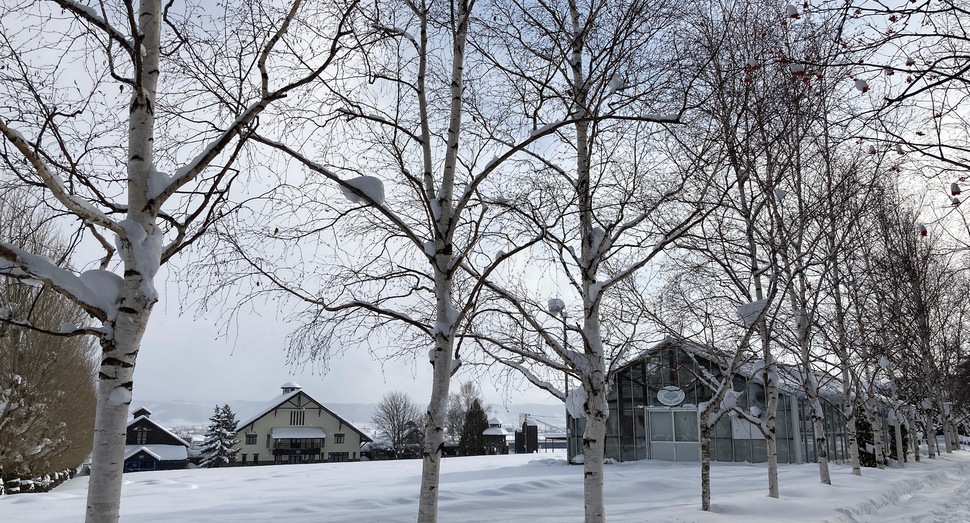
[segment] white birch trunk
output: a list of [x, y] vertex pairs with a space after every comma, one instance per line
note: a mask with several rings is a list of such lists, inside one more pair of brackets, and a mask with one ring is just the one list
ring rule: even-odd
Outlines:
[[950, 455], [957, 446], [959, 439], [957, 435], [957, 428], [953, 425], [953, 421], [947, 418], [946, 425], [947, 430], [946, 432], [947, 436], [947, 440], [946, 453]]
[[[584, 454], [584, 503], [585, 523], [605, 523], [604, 483], [603, 470], [605, 454], [605, 439], [609, 409], [607, 398], [610, 385], [607, 374], [600, 330], [599, 295], [592, 295], [591, 286], [596, 282], [601, 253], [599, 242], [595, 246], [593, 240], [593, 227], [595, 210], [592, 191], [589, 125], [588, 121], [580, 120], [575, 123], [577, 160], [575, 188], [578, 200], [580, 226], [581, 258], [580, 266], [584, 309], [583, 339], [585, 362], [580, 376], [587, 396], [584, 408], [586, 424], [583, 440]], [[583, 54], [584, 32], [578, 3], [574, 0], [569, 0], [569, 7], [572, 31], [570, 68], [572, 75], [574, 101], [578, 118], [586, 116], [588, 83], [583, 66]]]
[[843, 366], [842, 378], [843, 404], [847, 425], [846, 430], [850, 461], [853, 476], [862, 476], [857, 426], [857, 410], [852, 397], [852, 390], [849, 373], [847, 368]]
[[711, 478], [710, 474], [711, 470], [710, 445], [710, 427], [702, 424], [701, 431], [701, 498], [703, 511], [710, 511], [711, 505]]
[[947, 412], [945, 407], [941, 407], [940, 411], [942, 414], [942, 420], [944, 436], [944, 451], [949, 454], [953, 452], [953, 432], [949, 414]]
[[110, 334], [102, 340], [102, 358], [100, 368], [91, 476], [89, 481], [86, 516], [86, 523], [105, 523], [119, 521], [126, 425], [132, 388], [135, 362], [153, 305], [158, 300], [152, 283], [160, 261], [160, 237], [155, 222], [155, 212], [148, 199], [149, 177], [153, 164], [154, 105], [159, 71], [161, 12], [161, 2], [157, 0], [140, 1], [138, 21], [142, 42], [134, 47], [142, 52], [140, 67], [136, 69], [136, 89], [133, 93], [129, 125], [128, 164], [128, 225], [124, 228], [129, 233], [118, 241], [119, 252], [124, 264], [124, 282], [121, 289], [118, 316], [105, 327]]
[[827, 440], [824, 428], [824, 415], [819, 398], [818, 385], [811, 366], [808, 314], [805, 305], [805, 282], [799, 281], [800, 290], [797, 296], [792, 289], [791, 294], [793, 309], [796, 319], [796, 334], [798, 338], [805, 391], [807, 400], [811, 408], [811, 419], [813, 426], [816, 454], [818, 464], [820, 483], [831, 485]]
[[921, 455], [918, 438], [918, 414], [911, 406], [908, 410], [908, 421], [909, 429], [908, 436], [909, 440], [912, 445], [914, 453], [914, 461], [918, 463], [921, 461]]
[[811, 419], [813, 427], [820, 482], [831, 485], [827, 439], [824, 426], [824, 416], [819, 399], [818, 384], [811, 372], [807, 351], [807, 339], [805, 339], [803, 349], [803, 363], [806, 374], [806, 394], [811, 410]]
[[114, 523], [119, 519], [127, 419], [132, 388], [135, 361], [153, 304], [137, 291], [141, 278], [126, 278], [125, 289], [136, 288], [133, 299], [122, 300], [122, 304], [142, 303], [141, 311], [120, 312], [115, 328], [115, 341], [102, 344], [103, 351], [97, 393], [97, 408], [85, 522], [90, 523]]
[[882, 436], [883, 432], [882, 418], [877, 409], [874, 408], [870, 410], [870, 424], [872, 428], [875, 451], [875, 456], [876, 464], [878, 469], [885, 469], [885, 447]]
[[[584, 407], [587, 425], [583, 438], [583, 444], [585, 457], [584, 464], [584, 503], [585, 523], [605, 523], [605, 504], [603, 492], [604, 480], [605, 439], [609, 414], [609, 408], [607, 399], [608, 384], [601, 379], [596, 382], [588, 384], [587, 401]], [[604, 376], [604, 372], [594, 374], [593, 379], [597, 376]]]
[[422, 131], [424, 138], [425, 193], [428, 200], [439, 208], [441, 214], [434, 220], [436, 255], [434, 259], [437, 324], [446, 326], [448, 332], [437, 332], [435, 339], [433, 384], [431, 398], [425, 422], [423, 460], [418, 516], [418, 523], [433, 523], [437, 521], [440, 475], [445, 419], [449, 396], [457, 315], [452, 303], [452, 280], [451, 276], [454, 247], [453, 236], [458, 217], [453, 215], [454, 182], [460, 131], [463, 90], [463, 72], [470, 5], [464, 0], [459, 0], [456, 6], [451, 78], [448, 138], [442, 175], [437, 195], [431, 182], [432, 159], [430, 146], [431, 137], [427, 122], [427, 94], [425, 90], [425, 70], [428, 58], [427, 12], [422, 20], [421, 44], [422, 48], [419, 78], [422, 119]]
[[[431, 399], [426, 415], [424, 430], [424, 446], [422, 456], [422, 476], [419, 503], [418, 522], [431, 523], [437, 521], [437, 512], [440, 476], [440, 466], [444, 436], [444, 425], [449, 394], [452, 358], [453, 335], [438, 334], [435, 341], [434, 367]], [[450, 280], [445, 284], [449, 287], [446, 295], [439, 286], [438, 290], [439, 319], [445, 320], [441, 312], [448, 313], [442, 306], [450, 308]]]
[[924, 435], [927, 442], [928, 456], [929, 459], [936, 459], [938, 453], [937, 448], [936, 435], [935, 414], [931, 406], [923, 412], [924, 426], [925, 430]]
[[[778, 402], [778, 394], [777, 385], [773, 377], [777, 375], [777, 367], [771, 351], [767, 322], [763, 312], [758, 324], [764, 365], [762, 380], [765, 388], [766, 400], [765, 418], [763, 430], [766, 443], [767, 476], [768, 484], [768, 497], [779, 498], [778, 472], [776, 432], [776, 422]], [[748, 228], [747, 232], [749, 248], [749, 253], [755, 288], [755, 299], [760, 300], [764, 299], [764, 292], [757, 252], [757, 245], [754, 238], [754, 227], [752, 218], [748, 217]], [[746, 201], [742, 185], [741, 192], [742, 206], [747, 209]]]
[[[710, 448], [711, 440], [710, 435], [712, 428], [710, 421], [710, 413], [714, 408], [714, 399], [720, 399], [723, 395], [717, 395], [699, 413], [701, 464], [701, 499], [703, 511], [710, 511], [711, 503], [711, 467]], [[726, 380], [730, 383], [730, 379]]]
[[776, 420], [779, 397], [777, 386], [772, 377], [777, 371], [777, 367], [773, 359], [769, 349], [767, 349], [768, 343], [765, 343], [766, 369], [765, 373], [767, 402], [767, 411], [765, 423], [766, 433], [767, 465], [769, 497], [779, 498], [778, 465], [776, 429]]
[[[761, 352], [764, 365], [762, 376], [766, 397], [766, 418], [763, 424], [763, 431], [766, 443], [767, 474], [769, 497], [779, 498], [777, 459], [776, 422], [778, 402], [778, 389], [771, 376], [777, 374], [777, 368], [772, 355], [767, 322], [763, 311], [756, 325], [761, 342]], [[755, 236], [755, 218], [745, 190], [747, 178], [741, 173], [742, 163], [735, 157], [734, 163], [738, 184], [738, 192], [740, 207], [745, 223], [745, 233], [748, 249], [747, 253], [750, 265], [756, 300], [764, 300], [765, 296], [762, 276], [763, 272], [758, 255], [758, 246]]]
[[846, 432], [850, 464], [852, 468], [852, 475], [862, 476], [857, 425], [857, 409], [853, 397], [852, 377], [849, 368], [851, 364], [849, 356], [849, 345], [846, 325], [845, 312], [841, 292], [842, 283], [839, 263], [836, 254], [836, 234], [833, 229], [828, 236], [830, 256], [833, 278], [833, 292], [838, 340], [836, 350], [841, 368], [841, 375], [843, 399], [843, 410], [847, 425]]
[[813, 406], [812, 411], [812, 416], [813, 430], [815, 434], [816, 455], [818, 462], [820, 481], [822, 483], [831, 485], [831, 479], [829, 469], [829, 465], [827, 439], [825, 435], [825, 430], [823, 421], [824, 417], [816, 413], [818, 409]]
[[897, 460], [897, 465], [900, 467], [904, 467], [905, 459], [905, 449], [902, 440], [902, 429], [903, 415], [896, 409], [896, 421], [893, 428], [894, 429], [895, 449]]

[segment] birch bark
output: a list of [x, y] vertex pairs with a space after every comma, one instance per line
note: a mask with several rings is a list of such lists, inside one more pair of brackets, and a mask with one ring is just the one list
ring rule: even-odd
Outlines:
[[[123, 275], [113, 303], [100, 294], [114, 289], [106, 283], [90, 288], [78, 276], [36, 256], [14, 252], [0, 244], [0, 256], [81, 306], [101, 327], [79, 328], [76, 333], [97, 336], [101, 345], [94, 440], [86, 512], [87, 522], [113, 522], [119, 519], [126, 426], [135, 365], [145, 331], [158, 295], [153, 282], [161, 264], [197, 238], [212, 223], [218, 203], [211, 196], [228, 190], [228, 183], [219, 175], [203, 178], [202, 173], [235, 142], [240, 149], [250, 135], [246, 132], [261, 112], [273, 101], [319, 77], [339, 52], [338, 41], [351, 7], [344, 6], [343, 18], [337, 17], [334, 45], [323, 55], [321, 67], [304, 71], [275, 91], [269, 90], [268, 57], [301, 9], [301, 0], [288, 4], [283, 19], [272, 25], [260, 49], [241, 51], [251, 69], [242, 73], [219, 76], [219, 83], [233, 77], [243, 85], [260, 87], [254, 102], [226, 126], [218, 122], [223, 116], [212, 115], [211, 136], [193, 129], [194, 140], [207, 141], [203, 151], [169, 177], [158, 172], [155, 165], [156, 99], [162, 59], [178, 61], [178, 52], [162, 54], [162, 23], [165, 13], [161, 0], [148, 0], [124, 5], [132, 11], [119, 13], [130, 35], [112, 25], [113, 17], [103, 18], [104, 12], [71, 0], [52, 0], [74, 21], [84, 26], [78, 40], [88, 39], [83, 48], [83, 58], [100, 50], [111, 55], [107, 60], [112, 72], [91, 76], [100, 82], [116, 81], [131, 92], [131, 100], [121, 110], [127, 125], [123, 159], [111, 156], [114, 150], [105, 146], [105, 156], [90, 161], [112, 165], [115, 160], [126, 165], [125, 175], [105, 176], [127, 200], [114, 202], [72, 156], [75, 144], [92, 157], [102, 153], [100, 146], [59, 142], [54, 149], [45, 149], [42, 136], [31, 143], [0, 119], [0, 133], [21, 153], [50, 194], [64, 209], [86, 222], [109, 254], [102, 261], [102, 268], [107, 268], [114, 252], [119, 254]], [[192, 190], [182, 191], [179, 208], [160, 221], [163, 204], [184, 186], [195, 184]], [[109, 102], [98, 106], [101, 96], [89, 92], [77, 113], [95, 112], [91, 107], [116, 108]], [[176, 47], [211, 44], [186, 32], [178, 34]], [[186, 72], [193, 85], [206, 84], [192, 73], [221, 75], [222, 69]], [[215, 110], [239, 111], [239, 99], [222, 106], [217, 101]], [[97, 229], [115, 234], [115, 250]], [[49, 18], [42, 10], [28, 15], [44, 22]], [[24, 73], [22, 82], [31, 86], [34, 76]], [[233, 20], [248, 13], [232, 13], [221, 20]], [[175, 236], [168, 245], [162, 245], [167, 232]], [[221, 167], [228, 170], [235, 159], [233, 155]], [[38, 108], [50, 102], [37, 95]], [[81, 135], [78, 141], [102, 139]], [[180, 151], [171, 153], [168, 158], [180, 158]], [[58, 65], [46, 66], [61, 74]], [[44, 125], [58, 126], [52, 119]], [[59, 175], [67, 173], [69, 183]]]
[[139, 35], [135, 39], [135, 50], [141, 54], [132, 100], [129, 128], [128, 159], [128, 218], [124, 235], [118, 235], [118, 249], [124, 266], [124, 282], [121, 290], [118, 314], [110, 331], [114, 336], [102, 340], [102, 355], [97, 396], [97, 411], [86, 514], [86, 523], [114, 522], [119, 520], [127, 416], [131, 397], [135, 364], [142, 338], [157, 297], [153, 281], [161, 257], [161, 239], [148, 195], [150, 174], [154, 160], [154, 106], [158, 83], [162, 13], [160, 1], [144, 1], [139, 4], [138, 19]]
[[419, 523], [432, 523], [437, 521], [441, 461], [452, 365], [457, 313], [452, 301], [452, 286], [454, 239], [457, 216], [453, 216], [455, 174], [459, 144], [463, 100], [465, 51], [469, 19], [472, 2], [460, 0], [456, 4], [453, 33], [449, 120], [446, 155], [440, 184], [436, 196], [430, 179], [431, 157], [430, 145], [431, 138], [427, 123], [427, 93], [424, 89], [424, 71], [429, 58], [427, 47], [427, 7], [423, 12], [421, 40], [422, 44], [419, 98], [424, 117], [422, 121], [424, 141], [425, 192], [429, 202], [435, 202], [439, 211], [434, 224], [435, 244], [434, 268], [437, 324], [441, 327], [436, 331], [433, 363], [434, 367], [431, 398], [425, 422], [422, 479], [419, 500], [418, 519]]
[[[764, 367], [761, 373], [766, 395], [766, 409], [762, 430], [765, 435], [767, 458], [768, 497], [779, 498], [776, 431], [776, 418], [778, 402], [778, 392], [774, 377], [777, 376], [777, 367], [772, 353], [768, 326], [763, 311], [756, 322], [761, 344], [761, 351]], [[755, 299], [759, 301], [764, 300], [766, 296], [762, 279], [763, 272], [758, 254], [758, 245], [755, 239], [755, 223], [745, 190], [746, 174], [742, 174], [741, 162], [736, 160], [735, 164], [738, 178], [738, 187], [739, 201], [745, 223], [745, 234], [748, 250], [747, 254], [753, 277]]]

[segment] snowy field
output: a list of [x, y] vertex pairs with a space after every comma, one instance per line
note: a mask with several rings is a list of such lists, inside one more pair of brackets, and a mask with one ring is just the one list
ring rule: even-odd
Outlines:
[[[646, 461], [608, 465], [606, 469], [607, 518], [611, 523], [680, 522], [722, 523], [831, 522], [970, 522], [970, 451], [961, 451], [900, 469], [863, 469], [864, 477], [853, 477], [846, 466], [832, 465], [833, 487], [818, 484], [816, 465], [781, 465], [780, 470], [781, 500], [767, 499], [764, 464], [715, 464], [713, 468], [713, 513], [700, 512], [698, 464]], [[133, 473], [125, 476], [121, 519], [125, 522], [402, 522], [416, 521], [420, 460], [294, 465]], [[442, 464], [440, 522], [510, 522], [545, 523], [581, 522], [583, 518], [582, 467], [566, 465], [563, 452], [526, 455], [448, 458]], [[83, 521], [87, 478], [75, 478], [50, 493], [0, 497], [0, 521], [14, 523]]]

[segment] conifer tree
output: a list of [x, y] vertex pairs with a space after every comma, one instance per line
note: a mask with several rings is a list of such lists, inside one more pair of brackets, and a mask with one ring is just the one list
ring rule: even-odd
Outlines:
[[467, 411], [459, 445], [460, 454], [465, 456], [478, 455], [483, 455], [486, 453], [485, 444], [483, 433], [488, 427], [488, 421], [486, 413], [479, 400], [475, 399]]
[[216, 406], [207, 431], [202, 451], [204, 458], [201, 466], [208, 468], [214, 468], [228, 465], [234, 462], [239, 449], [234, 447], [238, 442], [236, 436], [237, 420], [231, 408], [227, 404], [220, 407]]

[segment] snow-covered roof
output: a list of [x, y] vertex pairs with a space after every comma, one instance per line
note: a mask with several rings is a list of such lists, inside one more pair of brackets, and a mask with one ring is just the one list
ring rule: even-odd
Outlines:
[[565, 432], [545, 432], [547, 433], [543, 433], [543, 437], [547, 439], [566, 439], [567, 436]]
[[508, 432], [502, 428], [498, 427], [490, 427], [485, 429], [482, 434], [486, 436], [504, 436], [508, 435]]
[[183, 461], [188, 459], [187, 448], [180, 445], [125, 445], [125, 460], [142, 451], [146, 452], [157, 460], [162, 461]]
[[273, 439], [289, 439], [312, 438], [324, 438], [327, 436], [321, 427], [273, 427], [271, 431]]
[[[702, 359], [715, 362], [728, 357], [716, 349], [689, 341], [668, 338], [637, 354], [631, 356], [621, 365], [617, 367], [618, 370], [644, 359], [656, 357], [660, 350], [670, 347], [675, 347]], [[778, 371], [777, 376], [777, 384], [780, 391], [793, 396], [805, 398], [805, 394], [801, 372], [797, 367], [776, 361]], [[740, 364], [737, 375], [758, 383], [762, 383], [762, 370], [764, 366], [763, 360], [756, 360]], [[819, 376], [819, 389], [822, 396], [828, 398], [834, 398], [841, 396], [841, 383], [836, 377], [826, 376]]]
[[181, 443], [186, 447], [190, 446], [190, 444], [182, 438], [177, 435], [146, 416], [142, 415], [134, 419], [128, 423], [127, 428], [137, 423], [141, 420], [145, 420], [160, 430], [174, 438]]
[[242, 429], [253, 423], [281, 405], [281, 404], [295, 396], [300, 394], [301, 390], [296, 390], [283, 394], [277, 396], [265, 404], [254, 414], [238, 424], [237, 426]]
[[291, 381], [282, 385], [281, 388], [298, 388], [296, 389], [302, 388], [299, 384], [293, 381]]
[[371, 441], [371, 438], [355, 427], [349, 422], [321, 404], [300, 389], [297, 389], [277, 396], [268, 402], [252, 415], [246, 418], [241, 422], [237, 424], [237, 433], [243, 433], [247, 427], [288, 401], [301, 393], [307, 396], [307, 398], [315, 403], [345, 426], [358, 433], [362, 442], [367, 441]]
[[501, 426], [503, 424], [501, 420], [495, 416], [494, 416], [488, 420], [488, 424], [490, 425], [494, 425]]
[[525, 420], [525, 424], [531, 426], [536, 426], [539, 424], [538, 423], [535, 418], [531, 415], [526, 415]]

